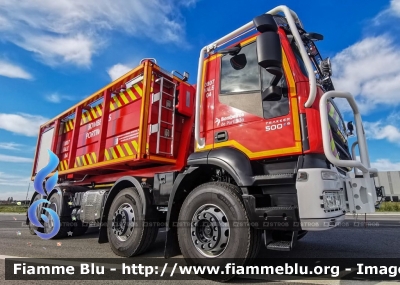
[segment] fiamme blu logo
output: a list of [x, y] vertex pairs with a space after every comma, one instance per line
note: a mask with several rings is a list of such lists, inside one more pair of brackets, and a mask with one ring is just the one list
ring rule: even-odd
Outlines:
[[[49, 157], [49, 161], [47, 165], [40, 170], [37, 174], [34, 180], [34, 190], [43, 198], [36, 201], [31, 204], [28, 210], [28, 217], [32, 224], [39, 228], [45, 228], [43, 224], [40, 222], [36, 213], [39, 211], [42, 204], [46, 205], [51, 203], [47, 199], [49, 192], [53, 189], [57, 182], [58, 178], [58, 170], [49, 178], [47, 180], [45, 184], [45, 190], [43, 187], [44, 182], [49, 174], [57, 167], [59, 163], [59, 159], [52, 151], [48, 150]], [[41, 208], [48, 213], [48, 216], [44, 214], [39, 214], [44, 223], [50, 223], [49, 216], [52, 221], [52, 227], [48, 229], [51, 231], [42, 233], [36, 230], [34, 231], [40, 238], [45, 239], [50, 239], [56, 235], [60, 229], [60, 219], [55, 211], [46, 207]]]

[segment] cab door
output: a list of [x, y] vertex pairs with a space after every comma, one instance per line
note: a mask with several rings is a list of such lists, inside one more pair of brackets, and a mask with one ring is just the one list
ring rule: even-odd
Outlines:
[[283, 55], [284, 75], [278, 84], [283, 90], [281, 99], [273, 101], [262, 100], [262, 93], [270, 86], [274, 76], [258, 65], [255, 37], [251, 38], [235, 44], [241, 47], [240, 52], [233, 54], [227, 53], [218, 57], [216, 74], [220, 77], [216, 81], [214, 101], [214, 148], [225, 147], [234, 147], [245, 153], [249, 158], [254, 159], [281, 156], [290, 154], [301, 153], [301, 141], [298, 114], [297, 100], [294, 81], [285, 55]]

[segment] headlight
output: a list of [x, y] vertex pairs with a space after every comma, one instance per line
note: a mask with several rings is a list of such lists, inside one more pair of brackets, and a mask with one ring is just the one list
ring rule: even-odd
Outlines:
[[325, 180], [338, 180], [339, 177], [337, 173], [329, 171], [322, 171], [321, 174], [322, 179]]
[[327, 210], [332, 210], [337, 209], [338, 211], [341, 207], [341, 197], [339, 192], [338, 191], [334, 191], [332, 192], [325, 192], [323, 193], [323, 197], [324, 209]]
[[308, 174], [305, 172], [298, 172], [297, 177], [297, 181], [307, 181], [308, 179]]

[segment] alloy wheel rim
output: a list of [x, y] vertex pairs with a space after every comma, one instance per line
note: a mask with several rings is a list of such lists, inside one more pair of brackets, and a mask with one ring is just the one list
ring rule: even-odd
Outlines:
[[130, 204], [126, 203], [124, 203], [114, 212], [112, 222], [112, 230], [115, 236], [121, 241], [125, 241], [132, 235], [134, 228], [135, 217], [133, 208]]
[[226, 249], [229, 242], [230, 230], [229, 222], [224, 212], [218, 206], [211, 204], [207, 204], [198, 208], [193, 215], [191, 223], [191, 238], [194, 246], [203, 256], [211, 258], [220, 256]]

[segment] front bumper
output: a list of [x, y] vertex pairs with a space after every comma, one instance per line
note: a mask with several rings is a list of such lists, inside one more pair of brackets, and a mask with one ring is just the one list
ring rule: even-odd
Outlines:
[[[344, 220], [346, 211], [345, 193], [343, 187], [345, 179], [341, 177], [336, 169], [312, 168], [308, 169], [300, 169], [298, 173], [306, 173], [306, 179], [298, 180], [296, 182], [299, 216], [301, 229], [309, 231], [317, 231], [326, 230], [338, 226]], [[326, 196], [333, 193], [336, 194], [340, 201], [335, 201], [335, 206], [330, 205], [329, 208], [326, 202]], [[336, 179], [322, 179], [322, 172], [329, 172], [336, 173]]]
[[[293, 190], [276, 190], [268, 194], [273, 204], [265, 207], [257, 207], [257, 199], [264, 199], [250, 195], [243, 195], [243, 200], [250, 219], [251, 226], [256, 228], [265, 230], [294, 231], [304, 230], [311, 231], [318, 231], [327, 230], [339, 226], [345, 218], [346, 206], [344, 187], [345, 180], [336, 169], [318, 168], [298, 169], [297, 181], [293, 181]], [[322, 176], [322, 172], [330, 172], [335, 175], [329, 176]]]

